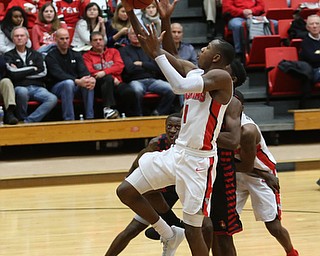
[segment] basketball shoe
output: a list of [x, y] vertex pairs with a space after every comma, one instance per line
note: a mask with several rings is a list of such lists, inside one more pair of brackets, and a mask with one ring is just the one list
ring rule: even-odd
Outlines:
[[161, 243], [163, 243], [163, 251], [162, 256], [174, 256], [176, 251], [178, 247], [184, 239], [185, 237], [185, 230], [182, 228], [174, 226], [171, 226], [172, 230], [173, 230], [174, 236], [173, 237], [169, 239], [165, 239], [161, 237]]

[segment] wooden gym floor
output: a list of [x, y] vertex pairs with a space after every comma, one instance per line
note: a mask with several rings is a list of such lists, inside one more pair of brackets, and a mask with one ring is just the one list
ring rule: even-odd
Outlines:
[[[62, 185], [56, 186], [52, 185], [23, 187], [15, 186], [5, 188], [1, 185], [0, 196], [0, 256], [7, 256], [23, 255], [28, 256], [49, 256], [53, 255], [74, 256], [86, 255], [91, 256], [102, 256], [105, 252], [113, 239], [129, 222], [133, 216], [132, 212], [121, 204], [116, 195], [115, 190], [123, 176], [120, 171], [119, 177], [109, 181], [102, 180], [86, 184], [63, 185], [66, 170], [74, 168], [76, 173], [84, 173], [84, 168], [89, 168], [75, 156], [67, 158], [12, 161], [1, 161], [0, 174], [1, 182], [22, 176], [23, 170], [27, 170], [26, 179], [38, 174], [28, 173], [28, 169], [31, 165], [36, 169], [43, 169], [43, 177], [58, 176]], [[320, 177], [320, 166], [302, 170], [283, 172], [279, 173], [282, 197], [283, 217], [282, 223], [289, 231], [293, 243], [302, 256], [318, 255], [320, 236], [320, 187], [315, 183]], [[284, 251], [274, 238], [269, 235], [262, 222], [255, 222], [249, 201], [241, 215], [244, 231], [234, 236], [236, 246], [239, 256], [274, 256], [285, 255]], [[146, 255], [155, 256], [161, 254], [161, 244], [157, 241], [148, 240], [142, 233], [133, 240], [121, 255]], [[102, 165], [106, 166], [106, 160], [111, 169], [128, 167], [134, 157], [133, 154], [121, 157], [115, 156], [105, 157], [104, 162], [101, 156], [86, 158], [86, 162], [90, 161], [92, 164], [87, 172], [100, 170]], [[191, 255], [185, 240], [178, 249], [176, 256]], [[174, 209], [177, 214], [181, 217], [181, 207], [178, 203]], [[294, 149], [289, 147], [290, 157], [293, 158]], [[57, 174], [52, 173], [54, 169], [63, 171]], [[319, 144], [311, 150], [316, 150], [318, 155]], [[281, 153], [273, 153], [281, 158]], [[278, 148], [282, 153], [285, 148]], [[300, 148], [300, 152], [305, 151]], [[78, 167], [82, 164], [82, 169]], [[12, 173], [8, 174], [11, 169]]]

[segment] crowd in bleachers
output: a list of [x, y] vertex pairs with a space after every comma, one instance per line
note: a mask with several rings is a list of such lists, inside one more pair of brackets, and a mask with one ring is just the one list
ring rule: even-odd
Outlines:
[[[102, 105], [101, 112], [104, 118], [118, 118], [121, 111], [127, 116], [158, 115], [166, 115], [181, 108], [181, 103], [174, 93], [155, 62], [142, 51], [136, 36], [132, 29], [127, 15], [120, 1], [60, 0], [47, 1], [43, 0], [26, 0], [20, 1], [12, 0], [2, 2], [0, 12], [0, 58], [1, 72], [0, 93], [5, 111], [5, 123], [9, 124], [37, 122], [41, 121], [57, 104], [61, 104], [62, 120], [76, 120], [74, 105], [77, 102], [83, 103], [84, 118], [89, 119], [95, 118], [95, 105]], [[145, 25], [154, 22], [160, 31], [160, 20], [155, 3], [153, 3], [144, 10], [136, 10], [141, 16], [141, 23]], [[158, 100], [152, 110], [144, 108], [144, 100], [151, 98]], [[32, 105], [36, 105], [36, 110], [27, 107]]]
[[[39, 107], [44, 104], [33, 92], [22, 92], [21, 87], [36, 85], [42, 87], [57, 98], [57, 103], [62, 105], [62, 120], [76, 120], [72, 106], [79, 94], [85, 110], [85, 118], [90, 119], [95, 118], [93, 109], [97, 102], [103, 106], [100, 110], [105, 118], [119, 118], [119, 111], [131, 116], [168, 114], [180, 107], [183, 100], [181, 96], [176, 101], [170, 88], [154, 62], [140, 50], [139, 44], [132, 43], [136, 40], [134, 33], [130, 36], [130, 23], [121, 1], [111, 0], [5, 0], [0, 3], [0, 55], [2, 66], [0, 90], [6, 114], [6, 123], [15, 125], [18, 121], [29, 122], [40, 121], [44, 117], [33, 119], [25, 102], [40, 102]], [[310, 32], [311, 26], [302, 26], [303, 33], [295, 36], [291, 33], [294, 24], [305, 23], [306, 15], [317, 13], [318, 9], [299, 8], [300, 4], [305, 1], [293, 0], [289, 1], [257, 0], [225, 0], [216, 4], [222, 15], [214, 14], [225, 19], [224, 38], [232, 41], [238, 56], [247, 68], [254, 67], [265, 67], [265, 47], [294, 46], [299, 52], [303, 36], [314, 42], [319, 42], [319, 36], [315, 36], [316, 31]], [[243, 38], [244, 34], [243, 27], [245, 22], [254, 16], [264, 16], [269, 19], [273, 25], [272, 30], [274, 38], [251, 40], [249, 49], [245, 44]], [[44, 62], [36, 66], [33, 59], [27, 63], [28, 58], [23, 53], [13, 54], [17, 48], [17, 42], [12, 35], [15, 27], [25, 27], [27, 38], [23, 51], [27, 53], [36, 51], [42, 55]], [[153, 22], [160, 31], [160, 21], [155, 4], [151, 4], [144, 10], [136, 10], [143, 25]], [[159, 104], [147, 114], [143, 109], [143, 101], [147, 96], [158, 98]], [[189, 58], [196, 55], [193, 47], [182, 43], [180, 38], [177, 46], [181, 54], [185, 54], [181, 48], [187, 49]], [[221, 37], [221, 32], [212, 28], [212, 21], [218, 23], [215, 17], [208, 18], [208, 6], [204, 5], [207, 17], [211, 24], [208, 32], [215, 33], [216, 37]], [[68, 80], [70, 88], [75, 88], [67, 96], [60, 84]], [[313, 60], [319, 56], [317, 50], [311, 60], [314, 72], [318, 72], [318, 61]], [[91, 37], [93, 32], [97, 32], [98, 40]], [[86, 77], [93, 77], [95, 81], [84, 81]], [[303, 61], [310, 61], [303, 53]], [[34, 84], [35, 79], [42, 81]], [[222, 3], [222, 9], [217, 5]], [[67, 59], [60, 56], [68, 56]]]
[[[300, 96], [299, 108], [306, 108], [311, 97], [319, 95], [320, 27], [320, 8], [318, 0], [259, 0], [255, 1], [247, 0], [223, 0], [222, 9], [226, 22], [224, 35], [226, 39], [233, 42], [237, 56], [244, 64], [247, 69], [252, 68], [259, 68], [268, 72], [267, 81], [267, 102], [274, 96]], [[252, 31], [251, 31], [249, 25], [254, 22], [268, 23], [268, 27], [264, 24]], [[281, 56], [286, 58], [286, 69], [283, 68], [283, 60]], [[274, 48], [279, 50], [278, 51], [265, 50], [269, 48]], [[253, 36], [251, 33], [257, 33], [258, 36]], [[270, 33], [266, 28], [270, 27]], [[286, 49], [293, 47], [295, 49]], [[267, 54], [273, 54], [268, 57]]]

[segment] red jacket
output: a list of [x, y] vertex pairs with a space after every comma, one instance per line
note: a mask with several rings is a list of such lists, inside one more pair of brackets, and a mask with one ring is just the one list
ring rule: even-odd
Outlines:
[[56, 10], [57, 14], [60, 19], [60, 20], [64, 20], [68, 27], [75, 28], [77, 22], [83, 15], [85, 8], [88, 3], [90, 3], [90, 0], [74, 0], [70, 3], [67, 2], [63, 0], [52, 0], [52, 4], [53, 4]]
[[[57, 33], [51, 31], [51, 24], [47, 24], [43, 23], [38, 20], [35, 23], [35, 24], [32, 29], [31, 35], [32, 47], [33, 49], [37, 50], [43, 45], [48, 45], [54, 43], [55, 43], [55, 34]], [[67, 28], [66, 24], [65, 23], [61, 23], [60, 28]]]
[[7, 10], [13, 7], [14, 6], [19, 6], [26, 11], [28, 19], [28, 29], [32, 29], [38, 16], [39, 9], [46, 3], [46, 0], [39, 0], [39, 2], [38, 3], [34, 3], [33, 0], [12, 0], [8, 5]]
[[121, 74], [123, 70], [124, 66], [124, 63], [122, 59], [118, 50], [114, 48], [106, 48], [104, 52], [101, 54], [95, 52], [91, 50], [83, 54], [83, 58], [86, 66], [92, 76], [94, 76], [97, 72], [101, 71], [105, 71], [106, 74], [110, 74], [115, 78], [117, 78], [122, 83], [122, 79]]
[[11, 0], [2, 0], [0, 3], [0, 21], [2, 21], [5, 16], [8, 4], [9, 4]]
[[260, 16], [264, 11], [264, 1], [262, 0], [223, 0], [223, 13], [230, 13], [231, 17], [240, 17], [244, 18], [243, 14], [243, 10], [246, 9], [251, 9], [253, 14], [253, 16]]

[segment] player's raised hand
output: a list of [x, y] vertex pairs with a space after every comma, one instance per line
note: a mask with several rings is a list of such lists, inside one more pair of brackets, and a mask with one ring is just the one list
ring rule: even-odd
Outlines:
[[163, 19], [170, 17], [171, 17], [172, 14], [174, 10], [176, 5], [179, 1], [180, 0], [175, 0], [171, 3], [170, 4], [170, 0], [158, 0], [160, 1], [155, 1], [158, 9], [159, 14], [162, 20]]
[[144, 50], [150, 57], [154, 58], [160, 55], [161, 53], [161, 47], [160, 47], [165, 31], [161, 33], [160, 37], [157, 36], [157, 32], [155, 27], [153, 23], [151, 25], [147, 25], [147, 31], [143, 29], [140, 34], [138, 34], [139, 39], [141, 46]]

